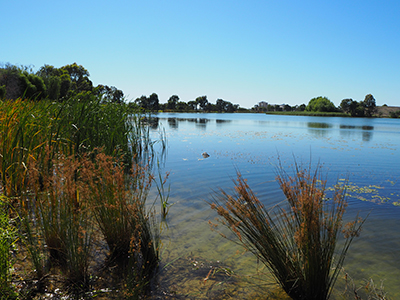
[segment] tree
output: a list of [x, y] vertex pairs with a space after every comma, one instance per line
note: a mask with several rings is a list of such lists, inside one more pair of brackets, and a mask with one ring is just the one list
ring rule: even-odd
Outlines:
[[149, 111], [157, 111], [159, 108], [159, 101], [158, 96], [155, 92], [148, 97], [144, 96], [140, 96], [142, 97], [136, 99], [135, 102], [136, 103], [142, 108]]
[[158, 95], [156, 93], [152, 93], [149, 97], [148, 100], [149, 98], [149, 109], [152, 111], [157, 111], [159, 108], [159, 102]]
[[320, 97], [316, 97], [310, 100], [306, 108], [306, 111], [315, 112], [332, 112], [336, 111], [336, 107], [335, 106], [329, 99], [325, 97], [319, 96]]
[[176, 95], [172, 95], [169, 99], [167, 105], [167, 109], [172, 109], [170, 110], [176, 109], [176, 105], [177, 105], [179, 101], [179, 97]]
[[196, 101], [196, 103], [200, 106], [202, 110], [205, 110], [207, 106], [208, 103], [207, 96], [199, 96], [201, 97], [197, 97], [195, 101]]
[[189, 106], [186, 102], [180, 101], [176, 104], [176, 109], [179, 111], [188, 111], [190, 107]]
[[197, 110], [198, 103], [194, 100], [190, 100], [192, 101], [188, 101], [188, 103], [187, 103], [190, 109], [193, 110]]
[[285, 103], [283, 110], [286, 111], [292, 111], [292, 107], [290, 105], [286, 104]]
[[66, 96], [67, 96], [69, 89], [70, 91], [71, 83], [71, 79], [69, 75], [70, 74], [65, 73], [61, 75], [60, 78], [61, 83], [60, 84], [60, 92], [59, 97], [62, 98]]
[[231, 113], [237, 110], [238, 106], [239, 105], [233, 105], [231, 102], [223, 100], [224, 99], [217, 99], [215, 106], [215, 110], [216, 110], [219, 112], [224, 112]]
[[124, 98], [124, 94], [122, 90], [120, 90], [113, 86], [110, 87], [106, 85], [98, 85], [94, 90], [95, 94], [100, 95], [102, 95], [102, 101], [105, 102], [118, 103], [122, 103]]
[[297, 111], [305, 111], [306, 107], [306, 106], [304, 103], [302, 104], [299, 106], [298, 105]]
[[363, 104], [365, 110], [365, 114], [367, 117], [371, 117], [373, 114], [376, 108], [376, 102], [372, 94], [367, 94], [365, 97]]
[[90, 91], [93, 89], [93, 85], [91, 81], [89, 79], [90, 74], [89, 73], [83, 66], [79, 65], [78, 66], [75, 61], [75, 63], [68, 65], [63, 66], [61, 69], [67, 71], [70, 77], [71, 83], [70, 89], [76, 93], [78, 93], [84, 91]]
[[146, 96], [142, 95], [141, 97], [136, 99], [135, 102], [138, 106], [146, 110], [149, 109], [148, 98]]
[[340, 104], [339, 108], [345, 113], [349, 113], [350, 111], [350, 107], [353, 101], [352, 99], [343, 99]]

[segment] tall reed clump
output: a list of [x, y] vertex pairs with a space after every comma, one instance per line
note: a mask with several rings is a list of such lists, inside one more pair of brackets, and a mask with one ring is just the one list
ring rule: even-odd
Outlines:
[[127, 107], [124, 103], [102, 103], [102, 99], [101, 95], [95, 95], [87, 92], [85, 93], [80, 93], [64, 102], [65, 103], [58, 104], [60, 111], [59, 121], [61, 125], [60, 135], [69, 141], [70, 153], [80, 154], [90, 152], [97, 148], [103, 148], [104, 153], [111, 156], [118, 155], [123, 151], [126, 164], [130, 162], [133, 156], [132, 152], [129, 148], [129, 137], [130, 133], [133, 129], [131, 124], [128, 119], [129, 115]]
[[95, 159], [95, 163], [87, 168], [90, 173], [95, 174], [96, 179], [91, 191], [93, 213], [99, 227], [110, 250], [110, 259], [123, 264], [126, 268], [127, 286], [136, 293], [140, 292], [149, 282], [158, 264], [160, 243], [159, 230], [153, 210], [146, 209], [146, 202], [153, 178], [148, 168], [133, 162], [130, 174], [124, 175], [124, 166], [115, 159], [99, 152]]
[[1, 195], [0, 200], [0, 299], [13, 299], [17, 297], [11, 286], [11, 271], [13, 259], [10, 251], [13, 244], [15, 243], [17, 234], [16, 228], [10, 224], [9, 209], [8, 205], [9, 205], [7, 198]]
[[[42, 258], [48, 256], [52, 265], [60, 266], [64, 271], [70, 283], [80, 286], [87, 286], [89, 277], [88, 269], [92, 243], [93, 225], [90, 215], [90, 208], [88, 204], [88, 189], [85, 183], [88, 179], [82, 178], [82, 174], [86, 175], [84, 166], [88, 159], [87, 157], [77, 158], [73, 156], [65, 156], [59, 153], [52, 163], [50, 172], [40, 173], [33, 160], [29, 166], [27, 178], [29, 190], [23, 199], [25, 200], [21, 206], [32, 205], [25, 210], [24, 217], [36, 222], [33, 224], [25, 224], [27, 227], [28, 241], [46, 245], [41, 249], [47, 249], [47, 254], [34, 253], [34, 261], [38, 260], [38, 267], [43, 268]], [[34, 234], [31, 227], [34, 227]]]
[[[313, 171], [311, 165], [307, 168], [303, 169], [296, 164], [293, 176], [289, 176], [280, 164], [278, 171], [277, 179], [287, 200], [286, 207], [277, 206], [268, 210], [259, 200], [239, 172], [233, 193], [228, 193], [222, 189], [211, 204], [211, 208], [216, 210], [222, 218], [221, 222], [237, 235], [241, 244], [250, 251], [269, 268], [279, 284], [292, 299], [328, 299], [338, 276], [348, 250], [353, 238], [359, 235], [364, 220], [358, 219], [343, 226], [342, 221], [346, 206], [345, 191], [343, 187], [336, 185], [332, 194], [327, 195], [326, 182], [322, 177], [319, 166]], [[340, 231], [343, 231], [345, 240], [337, 255], [334, 254]]]
[[43, 102], [39, 103], [18, 99], [14, 101], [0, 101], [0, 165], [1, 185], [6, 196], [18, 196], [23, 189], [28, 161], [33, 158], [38, 158], [43, 150], [42, 146], [46, 143], [47, 140], [52, 140], [50, 132], [52, 123], [51, 114], [51, 107]]

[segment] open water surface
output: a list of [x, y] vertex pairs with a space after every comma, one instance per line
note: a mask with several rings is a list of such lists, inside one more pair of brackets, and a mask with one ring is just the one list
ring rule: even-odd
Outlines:
[[[344, 264], [345, 269], [358, 285], [371, 277], [378, 286], [382, 280], [386, 290], [392, 299], [400, 299], [400, 119], [348, 118], [269, 115], [263, 114], [224, 114], [158, 113], [152, 124], [155, 137], [159, 130], [165, 130], [167, 138], [167, 153], [162, 172], [169, 172], [170, 202], [175, 204], [170, 208], [162, 234], [163, 247], [162, 260], [163, 269], [160, 276], [160, 289], [165, 297], [180, 298], [223, 298], [242, 299], [265, 298], [267, 290], [271, 299], [275, 294], [277, 299], [283, 297], [271, 283], [269, 274], [250, 253], [243, 253], [242, 248], [210, 229], [209, 220], [214, 221], [216, 215], [205, 201], [211, 201], [211, 195], [220, 188], [227, 190], [233, 187], [232, 180], [236, 178], [236, 172], [240, 171], [265, 205], [270, 206], [282, 201], [284, 197], [275, 179], [277, 165], [280, 160], [290, 173], [293, 162], [308, 164], [311, 159], [312, 164], [320, 163], [328, 177], [328, 182], [332, 185], [342, 178], [348, 178], [354, 192], [348, 199], [349, 205], [345, 216], [346, 220], [353, 220], [358, 212], [363, 218], [369, 214], [360, 237], [354, 240]], [[338, 298], [345, 285], [339, 279], [334, 298]], [[203, 158], [202, 152], [207, 152], [209, 157]]]

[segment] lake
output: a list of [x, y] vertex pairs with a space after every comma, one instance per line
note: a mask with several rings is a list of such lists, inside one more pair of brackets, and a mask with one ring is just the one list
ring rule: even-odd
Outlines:
[[[290, 174], [293, 161], [302, 164], [320, 164], [327, 175], [329, 186], [341, 179], [348, 177], [352, 192], [344, 219], [352, 221], [358, 212], [363, 218], [369, 214], [360, 237], [353, 241], [344, 264], [345, 271], [351, 276], [357, 286], [371, 278], [379, 287], [382, 279], [386, 291], [392, 299], [400, 299], [400, 191], [399, 187], [400, 171], [400, 119], [319, 117], [254, 114], [225, 114], [159, 113], [152, 124], [153, 136], [156, 137], [160, 130], [165, 130], [167, 141], [167, 151], [161, 173], [170, 172], [169, 178], [171, 207], [162, 232], [163, 243], [160, 282], [157, 293], [175, 298], [201, 298], [242, 299], [265, 298], [265, 291], [277, 299], [283, 297], [280, 290], [273, 285], [267, 270], [249, 253], [245, 253], [226, 230], [219, 228], [234, 241], [224, 238], [210, 229], [209, 220], [214, 221], [216, 215], [206, 203], [219, 188], [231, 189], [238, 170], [247, 179], [250, 186], [264, 204], [270, 206], [282, 201], [284, 197], [276, 181], [276, 167], [280, 160]], [[343, 280], [339, 280], [336, 287], [334, 299], [345, 289]], [[210, 156], [205, 158], [201, 154], [205, 152]]]

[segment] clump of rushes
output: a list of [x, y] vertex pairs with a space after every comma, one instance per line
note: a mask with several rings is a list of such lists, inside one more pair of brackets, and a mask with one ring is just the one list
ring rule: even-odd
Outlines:
[[92, 212], [110, 250], [110, 261], [114, 260], [122, 265], [126, 280], [126, 287], [134, 296], [142, 292], [149, 282], [158, 264], [159, 258], [160, 237], [155, 215], [153, 210], [147, 211], [146, 202], [153, 178], [149, 171], [149, 169], [133, 162], [131, 170], [128, 175], [124, 173], [124, 166], [121, 158], [116, 159], [99, 152], [93, 157], [93, 161], [86, 161], [84, 179], [93, 176], [92, 184], [88, 184], [90, 191]]
[[148, 168], [135, 163], [133, 164], [129, 175], [124, 174], [124, 166], [119, 163], [122, 159], [117, 160], [102, 153], [98, 153], [95, 159], [95, 163], [85, 169], [93, 174], [96, 174], [95, 183], [91, 188], [92, 205], [93, 213], [108, 245], [110, 249], [111, 258], [126, 258], [131, 255], [132, 251], [139, 252], [145, 264], [154, 261], [158, 261], [158, 252], [159, 240], [157, 226], [153, 226], [155, 221], [153, 212], [146, 211], [146, 202], [151, 185], [154, 178], [149, 172]]
[[[221, 217], [220, 221], [236, 234], [241, 244], [250, 251], [269, 268], [279, 284], [292, 299], [328, 299], [331, 293], [353, 238], [359, 235], [364, 220], [357, 217], [355, 221], [342, 226], [342, 219], [347, 203], [345, 197], [345, 189], [337, 184], [328, 200], [326, 181], [322, 178], [319, 165], [313, 172], [311, 165], [304, 169], [295, 164], [294, 175], [289, 177], [280, 163], [277, 173], [277, 180], [287, 200], [287, 207], [278, 206], [267, 210], [256, 196], [239, 172], [233, 194], [221, 190], [215, 197], [210, 207], [217, 211]], [[335, 250], [340, 231], [343, 231], [345, 240], [339, 253], [335, 257]]]
[[18, 99], [14, 101], [0, 101], [0, 171], [1, 183], [5, 195], [10, 197], [18, 195], [22, 191], [27, 167], [27, 161], [32, 157], [38, 157], [42, 145], [47, 137], [51, 121], [48, 115], [49, 108], [43, 103], [35, 103]]
[[[86, 176], [85, 165], [89, 160], [87, 155], [77, 158], [73, 156], [66, 157], [60, 154], [53, 161], [51, 170], [40, 174], [33, 161], [29, 165], [27, 178], [29, 190], [25, 198], [24, 205], [31, 204], [30, 208], [26, 210], [25, 217], [35, 215], [36, 224], [25, 223], [28, 235], [27, 242], [45, 243], [49, 256], [52, 265], [59, 265], [65, 272], [68, 282], [75, 286], [87, 286], [89, 277], [88, 270], [92, 241], [93, 225], [89, 214], [90, 210], [88, 204], [88, 189], [85, 183], [91, 180], [87, 178], [83, 179], [82, 175]], [[37, 267], [43, 266], [41, 258], [46, 255], [34, 252], [32, 256], [34, 264], [37, 260]], [[32, 225], [36, 234], [32, 235]]]

